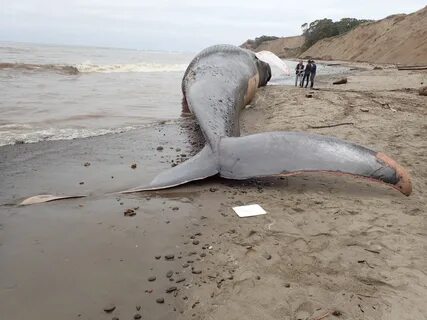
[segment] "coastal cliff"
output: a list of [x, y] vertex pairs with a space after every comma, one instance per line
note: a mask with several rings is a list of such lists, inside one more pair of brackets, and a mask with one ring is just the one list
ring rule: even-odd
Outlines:
[[410, 14], [396, 14], [377, 21], [363, 23], [348, 32], [332, 37], [321, 39], [304, 51], [307, 45], [304, 35], [288, 37], [261, 36], [253, 40], [248, 40], [240, 46], [257, 52], [264, 50], [270, 51], [282, 58], [312, 58], [322, 60], [341, 60], [346, 61], [412, 65], [427, 65], [427, 6], [422, 9]]
[[394, 15], [378, 21], [364, 24], [359, 26], [347, 33], [339, 36], [323, 39], [316, 43], [300, 55], [305, 58], [311, 57], [317, 59], [330, 60], [340, 60], [379, 63], [404, 64], [418, 65], [427, 64], [427, 7], [408, 15], [402, 14]]

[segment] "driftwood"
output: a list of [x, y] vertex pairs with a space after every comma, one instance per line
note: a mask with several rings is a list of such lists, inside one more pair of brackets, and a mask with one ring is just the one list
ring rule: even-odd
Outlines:
[[427, 65], [409, 65], [405, 66], [397, 66], [397, 69], [400, 70], [427, 70]]
[[328, 128], [340, 126], [347, 125], [354, 125], [354, 123], [350, 122], [346, 122], [342, 123], [328, 125], [318, 126], [309, 126], [309, 128], [316, 129], [324, 128]]
[[335, 85], [344, 84], [346, 84], [348, 82], [347, 79], [348, 78], [344, 78], [339, 80], [338, 80], [332, 83]]

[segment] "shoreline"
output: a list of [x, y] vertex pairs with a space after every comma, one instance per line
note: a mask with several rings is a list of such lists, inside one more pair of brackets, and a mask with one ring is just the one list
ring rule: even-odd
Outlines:
[[[318, 319], [326, 314], [325, 319], [358, 319], [415, 319], [427, 314], [424, 299], [427, 294], [427, 278], [423, 272], [427, 266], [423, 249], [427, 244], [425, 231], [426, 219], [425, 189], [427, 182], [425, 99], [414, 91], [427, 79], [427, 72], [410, 72], [384, 69], [351, 71], [346, 86], [332, 86], [333, 76], [318, 77], [317, 90], [302, 89], [291, 86], [271, 86], [260, 88], [253, 102], [241, 114], [241, 135], [274, 130], [304, 131], [335, 136], [385, 152], [407, 167], [413, 178], [414, 192], [408, 199], [390, 188], [345, 177], [312, 174], [283, 178], [270, 178], [239, 181], [212, 178], [169, 190], [120, 196], [115, 192], [144, 183], [161, 170], [187, 158], [199, 150], [203, 142], [193, 120], [189, 118], [174, 123], [118, 134], [82, 139], [0, 147], [0, 204], [0, 264], [2, 272], [0, 279], [0, 313], [13, 320], [26, 318], [93, 319], [131, 318], [135, 313], [154, 319]], [[91, 197], [24, 207], [13, 206], [20, 198], [42, 192], [51, 193], [57, 191], [66, 193], [87, 192]], [[240, 219], [230, 210], [234, 206], [258, 202], [268, 213], [264, 216]], [[309, 127], [348, 121], [354, 125], [320, 129]], [[124, 217], [124, 210], [137, 207], [134, 217]], [[116, 307], [112, 314], [102, 311], [109, 303]], [[160, 296], [165, 299], [163, 305], [155, 302]], [[166, 254], [174, 254], [174, 259], [166, 260]], [[129, 167], [134, 163], [138, 164], [135, 170]], [[147, 280], [155, 275], [156, 281]]]

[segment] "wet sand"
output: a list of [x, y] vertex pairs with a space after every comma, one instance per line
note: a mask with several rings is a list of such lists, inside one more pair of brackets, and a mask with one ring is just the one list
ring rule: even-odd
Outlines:
[[[427, 73], [386, 70], [352, 71], [345, 86], [332, 86], [333, 77], [318, 77], [318, 90], [313, 91], [287, 86], [271, 86], [260, 89], [252, 105], [242, 112], [242, 134], [278, 130], [309, 131], [343, 138], [386, 153], [407, 167], [413, 178], [414, 193], [408, 198], [387, 187], [345, 177], [311, 174], [285, 178], [277, 177], [244, 181], [232, 181], [215, 178], [164, 191], [120, 196], [114, 192], [142, 184], [175, 161], [195, 153], [202, 143], [191, 119], [157, 125], [143, 130], [86, 139], [0, 147], [0, 313], [7, 319], [131, 319], [137, 312], [147, 319], [424, 319], [427, 309], [424, 301], [427, 294], [426, 225], [427, 146], [426, 99], [415, 92], [422, 82], [427, 83]], [[88, 198], [63, 201], [25, 207], [14, 205], [27, 195], [56, 192], [91, 194]], [[258, 202], [268, 213], [264, 216], [240, 219], [231, 211], [233, 206]], [[342, 123], [354, 124], [315, 130], [309, 127]], [[124, 216], [124, 210], [137, 208], [135, 216]], [[102, 309], [112, 303], [116, 309], [109, 314]], [[173, 260], [165, 260], [166, 254], [174, 254]], [[156, 298], [164, 298], [164, 304], [157, 303]], [[147, 280], [155, 275], [156, 281]]]

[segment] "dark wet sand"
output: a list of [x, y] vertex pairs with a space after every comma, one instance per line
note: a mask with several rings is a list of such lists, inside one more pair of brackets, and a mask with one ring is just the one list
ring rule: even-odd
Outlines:
[[[242, 182], [214, 178], [161, 192], [120, 195], [114, 192], [142, 184], [183, 154], [188, 156], [198, 151], [201, 142], [191, 118], [127, 133], [79, 140], [0, 147], [0, 314], [6, 319], [132, 319], [139, 305], [144, 319], [319, 319], [325, 315], [324, 319], [423, 319], [427, 311], [424, 303], [427, 290], [425, 249], [427, 245], [425, 188], [427, 184], [425, 97], [416, 96], [415, 86], [426, 73], [393, 73], [389, 70], [355, 72], [344, 87], [332, 87], [328, 79], [319, 79], [320, 90], [312, 92], [313, 98], [305, 98], [306, 90], [290, 87], [270, 87], [260, 90], [252, 106], [242, 113], [242, 129], [243, 133], [278, 130], [309, 130], [348, 139], [386, 152], [408, 168], [414, 179], [414, 193], [408, 198], [387, 187], [345, 177], [318, 175], [251, 180]], [[90, 194], [88, 198], [62, 201], [24, 207], [14, 206], [25, 196], [52, 192]], [[240, 220], [231, 210], [231, 206], [258, 203], [268, 211], [268, 215]], [[308, 126], [352, 121], [356, 125], [314, 130]], [[136, 216], [124, 217], [124, 210], [137, 207]], [[117, 307], [111, 314], [102, 310], [111, 302]], [[165, 254], [175, 254], [172, 262], [164, 259]], [[165, 299], [164, 305], [155, 302], [160, 296]], [[165, 274], [173, 270], [172, 281]], [[176, 291], [165, 293], [172, 286], [176, 286]], [[156, 276], [156, 281], [148, 282], [149, 276]], [[415, 87], [405, 89], [409, 83]]]
[[[170, 319], [176, 314], [173, 293], [166, 294], [165, 289], [175, 284], [165, 276], [170, 269], [175, 272], [173, 279], [177, 280], [185, 274], [186, 269], [182, 267], [187, 259], [189, 249], [183, 245], [184, 235], [188, 233], [193, 218], [200, 219], [199, 209], [191, 204], [193, 200], [190, 195], [170, 194], [165, 198], [141, 194], [122, 196], [116, 192], [148, 182], [155, 173], [171, 166], [171, 161], [178, 162], [197, 152], [201, 139], [192, 119], [184, 119], [178, 123], [162, 124], [132, 132], [71, 141], [61, 141], [0, 147], [1, 180], [0, 279], [0, 313], [8, 319], [96, 319], [113, 317], [102, 310], [109, 303], [116, 304], [115, 316], [130, 318], [136, 311], [136, 306], [140, 305], [145, 315], [152, 314], [157, 319]], [[15, 206], [24, 198], [34, 194], [88, 194], [89, 198], [68, 200], [24, 207]], [[124, 217], [124, 210], [138, 208], [134, 217]], [[164, 254], [175, 254], [174, 260], [165, 261]], [[165, 304], [158, 304], [154, 301], [159, 297], [165, 298]], [[157, 277], [156, 281], [150, 283], [147, 278], [153, 275]], [[191, 279], [186, 282], [181, 282], [179, 286], [187, 285]], [[131, 164], [137, 164], [136, 169], [131, 169]], [[162, 146], [164, 150], [158, 151], [157, 146]], [[162, 255], [158, 261], [155, 255]]]

